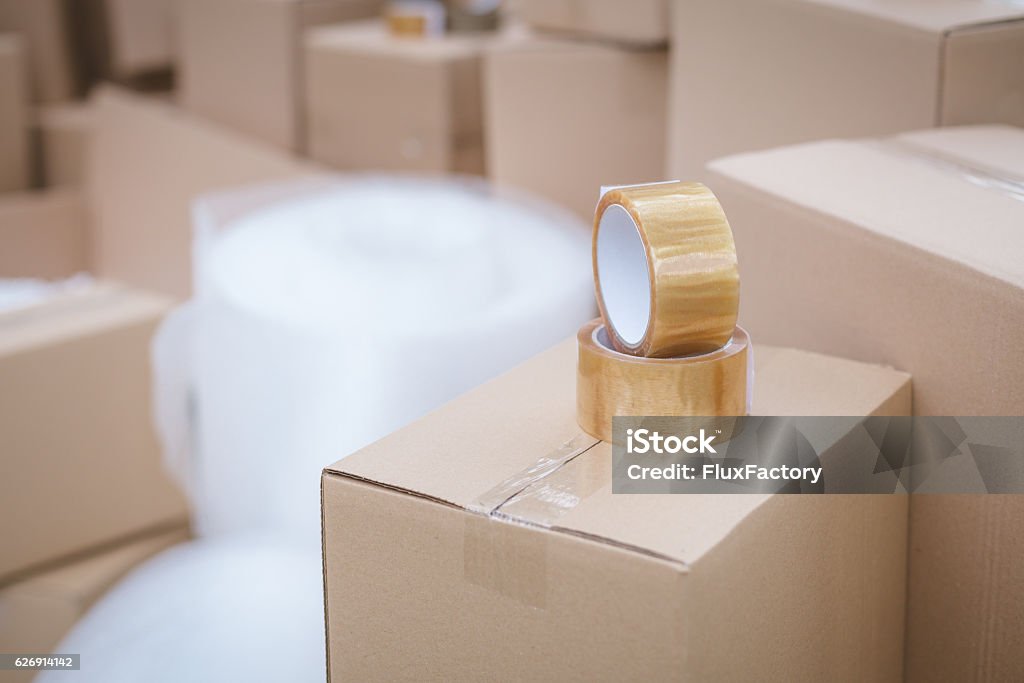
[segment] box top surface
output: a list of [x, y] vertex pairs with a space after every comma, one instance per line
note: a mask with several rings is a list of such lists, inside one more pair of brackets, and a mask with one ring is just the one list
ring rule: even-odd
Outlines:
[[[611, 495], [611, 447], [582, 434], [575, 421], [575, 374], [576, 346], [573, 338], [433, 412], [425, 418], [332, 465], [324, 472], [360, 480], [470, 510], [512, 481], [522, 481], [521, 492], [504, 503], [501, 512], [564, 532], [599, 540], [688, 565], [698, 559], [769, 497], [761, 495], [702, 496], [698, 495], [620, 496]], [[791, 350], [757, 346], [754, 413], [777, 415], [833, 415], [902, 414], [909, 411], [909, 376], [896, 370]], [[544, 458], [557, 456], [559, 447], [572, 441], [572, 447], [589, 449], [554, 473], [532, 483], [528, 473]]]
[[89, 335], [115, 327], [145, 321], [155, 321], [168, 312], [172, 304], [171, 300], [159, 295], [107, 282], [100, 282], [59, 292], [28, 305], [0, 312], [0, 359], [45, 344], [55, 344], [71, 339]]
[[723, 158], [708, 165], [712, 171], [791, 203], [852, 223], [861, 228], [958, 263], [1015, 286], [1024, 288], [1024, 229], [1024, 182], [1024, 130], [1003, 125], [928, 130], [879, 140], [828, 140]]
[[420, 38], [397, 37], [390, 34], [385, 24], [377, 19], [322, 26], [310, 29], [306, 32], [305, 45], [310, 49], [366, 55], [396, 56], [411, 60], [434, 61], [447, 61], [477, 57], [489, 42], [500, 40], [498, 35], [492, 36], [468, 34], [448, 34], [436, 37]]
[[955, 30], [1008, 21], [1024, 21], [1024, 5], [1016, 5], [1005, 0], [826, 0], [798, 0], [806, 4], [821, 6], [933, 33], [944, 34]]

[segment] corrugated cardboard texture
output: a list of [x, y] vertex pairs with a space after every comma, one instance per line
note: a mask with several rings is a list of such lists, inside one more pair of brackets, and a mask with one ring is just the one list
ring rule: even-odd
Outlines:
[[413, 40], [391, 36], [380, 22], [361, 22], [350, 25], [326, 27], [309, 31], [306, 38], [306, 100], [308, 147], [311, 157], [339, 169], [484, 173], [480, 70], [481, 52], [494, 38], [455, 34], [434, 40]]
[[[481, 494], [554, 450], [579, 431], [574, 419], [575, 343], [570, 340], [328, 469], [323, 478], [329, 665], [331, 680], [562, 678], [584, 680], [692, 678], [696, 680], [822, 680], [899, 680], [901, 673], [907, 499], [895, 496], [822, 498], [775, 496], [612, 496], [607, 444], [588, 449], [553, 475], [572, 482], [572, 499], [551, 527], [506, 523], [464, 510]], [[905, 414], [910, 408], [909, 376], [896, 371], [800, 352], [762, 347], [757, 352], [756, 414]]]
[[29, 181], [28, 130], [28, 113], [27, 108], [28, 90], [26, 81], [27, 67], [22, 39], [12, 34], [0, 34], [0, 192], [27, 188]]
[[592, 37], [642, 45], [664, 44], [668, 39], [669, 0], [632, 0], [626, 3], [619, 0], [516, 0], [512, 9], [516, 15], [537, 28], [573, 34], [583, 37]]
[[0, 198], [0, 278], [28, 277], [49, 279], [65, 278], [87, 269], [87, 250], [88, 234], [85, 202], [80, 191], [71, 189], [40, 192], [10, 193]]
[[1024, 679], [1024, 560], [1024, 495], [951, 496], [921, 495], [912, 498], [910, 538], [906, 663], [906, 680], [910, 683], [937, 681], [1018, 681]]
[[191, 111], [287, 150], [302, 151], [304, 140], [302, 41], [303, 30], [310, 26], [376, 16], [382, 7], [382, 0], [183, 0], [179, 5], [179, 94], [181, 104]]
[[670, 79], [669, 176], [700, 179], [706, 162], [724, 155], [825, 138], [889, 134], [937, 125], [997, 123], [1024, 124], [1024, 9], [1009, 2], [964, 2], [957, 0], [882, 2], [874, 0], [694, 0], [673, 5], [672, 30], [673, 52]]
[[163, 470], [151, 422], [149, 345], [155, 326], [170, 306], [166, 299], [110, 285], [101, 285], [87, 291], [58, 296], [39, 304], [0, 315], [0, 431], [4, 436], [0, 497], [4, 502], [4, 513], [0, 518], [0, 534], [6, 548], [0, 558], [0, 583], [35, 567], [150, 529], [180, 523], [188, 516], [184, 498]]
[[[710, 184], [724, 205], [735, 236], [743, 282], [740, 318], [755, 339], [890, 365], [912, 372], [915, 383], [915, 413], [929, 415], [1024, 414], [1024, 371], [1019, 346], [1024, 334], [1024, 264], [1018, 254], [1024, 253], [1024, 203], [997, 188], [963, 177], [958, 167], [932, 163], [914, 153], [930, 140], [948, 150], [936, 153], [957, 157], [959, 130], [922, 132], [890, 144], [829, 141], [722, 159], [710, 165]], [[1004, 149], [1005, 157], [994, 156], [988, 166], [1005, 165], [1024, 144], [1024, 132], [1011, 128], [965, 129], [964, 135]]]
[[[60, 640], [89, 607], [136, 565], [170, 546], [188, 539], [187, 529], [181, 528], [152, 535], [97, 552], [75, 562], [35, 575], [0, 590], [0, 652], [49, 653], [57, 646]], [[34, 672], [5, 672], [4, 682], [26, 683], [34, 677]]]
[[92, 262], [97, 274], [179, 297], [187, 297], [191, 290], [191, 202], [202, 193], [249, 184], [313, 175], [315, 169], [286, 154], [183, 113], [173, 106], [107, 87], [94, 98], [95, 123], [89, 168], [88, 196], [93, 229]]
[[591, 43], [534, 39], [489, 52], [485, 60], [484, 79], [488, 176], [499, 184], [527, 189], [567, 207], [591, 221], [601, 185], [635, 183], [662, 180], [665, 161], [665, 136], [667, 51], [635, 50]]
[[92, 109], [87, 104], [77, 103], [46, 106], [37, 111], [36, 121], [41, 155], [43, 183], [47, 186], [82, 186], [85, 181], [93, 123]]
[[25, 42], [30, 79], [30, 91], [33, 101], [50, 103], [68, 100], [74, 95], [77, 86], [72, 63], [62, 0], [0, 0], [0, 32], [14, 32], [20, 34]]

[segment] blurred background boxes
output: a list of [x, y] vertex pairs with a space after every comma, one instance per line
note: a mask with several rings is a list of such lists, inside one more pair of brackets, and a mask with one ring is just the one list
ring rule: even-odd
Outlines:
[[937, 0], [933, 2], [877, 2], [868, 0], [688, 0], [674, 4], [668, 173], [674, 177], [701, 178], [705, 162], [723, 155], [824, 138], [890, 134], [933, 126], [993, 123], [1024, 125], [1024, 7], [1008, 2]]
[[1021, 201], [1024, 173], [1024, 130], [998, 126], [925, 130], [880, 141], [825, 141], [730, 157], [711, 163], [709, 182], [729, 212], [744, 282], [740, 318], [754, 339], [900, 367], [914, 374], [916, 415], [987, 415], [1024, 414], [1024, 366], [1020, 349], [1024, 331], [1024, 205]]
[[88, 269], [88, 237], [87, 212], [83, 196], [79, 190], [68, 188], [57, 190], [7, 193], [0, 196], [0, 278], [40, 278], [55, 279], [66, 278]]
[[108, 86], [94, 97], [94, 126], [87, 198], [90, 206], [93, 234], [91, 260], [96, 274], [178, 297], [187, 297], [191, 290], [192, 201], [201, 193], [253, 183], [314, 175], [316, 169], [280, 150], [196, 118], [170, 105]]
[[0, 34], [0, 192], [26, 188], [29, 184], [28, 89], [25, 76], [27, 67], [24, 57], [24, 42], [15, 34]]
[[6, 547], [0, 558], [0, 583], [39, 566], [149, 530], [184, 524], [188, 514], [182, 494], [162, 469], [160, 453], [151, 422], [149, 342], [156, 325], [169, 308], [167, 299], [112, 285], [94, 285], [55, 294], [46, 300], [0, 313], [0, 431], [4, 436], [4, 477], [0, 479], [0, 497], [4, 502], [4, 514], [0, 516], [0, 535]]
[[[328, 674], [331, 681], [403, 678], [408, 671], [436, 680], [760, 680], [768, 671], [777, 680], [825, 680], [838, 674], [848, 680], [899, 681], [902, 675], [907, 503], [904, 496], [676, 495], [615, 496], [611, 492], [611, 446], [580, 435], [575, 416], [576, 339], [571, 339], [327, 469], [323, 477], [324, 560], [328, 629]], [[910, 377], [902, 372], [804, 352], [758, 346], [754, 415], [842, 415], [907, 414], [910, 409]], [[569, 456], [568, 441], [586, 450], [544, 479], [534, 480], [536, 464], [553, 453]], [[511, 498], [502, 485], [519, 481]], [[388, 652], [388, 657], [365, 657], [367, 652]], [[488, 501], [503, 502], [495, 513]]]
[[41, 107], [36, 111], [35, 126], [39, 146], [40, 170], [44, 185], [52, 187], [65, 186], [82, 187], [86, 179], [93, 119], [92, 108], [85, 102], [70, 102]]
[[633, 50], [610, 44], [535, 38], [497, 47], [487, 53], [485, 66], [484, 103], [488, 176], [498, 184], [525, 189], [570, 208], [586, 220], [591, 221], [601, 185], [662, 180], [665, 162], [665, 138], [667, 50]]
[[[188, 538], [187, 529], [181, 528], [153, 533], [117, 545], [100, 549], [61, 566], [42, 571], [16, 583], [0, 587], [0, 651], [7, 652], [37, 653], [52, 652], [62, 638], [93, 603], [134, 567], [155, 554]], [[34, 671], [5, 672], [5, 683], [28, 683], [35, 675]]]
[[179, 0], [179, 45], [178, 82], [180, 102], [186, 109], [287, 150], [301, 151], [305, 143], [303, 107], [303, 32], [306, 27], [378, 15], [383, 5], [380, 0]]
[[643, 45], [656, 45], [666, 43], [669, 37], [669, 0], [573, 0], [516, 0], [514, 7], [517, 16], [536, 28], [573, 34], [585, 38], [597, 38]]
[[468, 173], [480, 175], [484, 173], [483, 118], [481, 110], [481, 53], [487, 45], [501, 38], [462, 34], [423, 39], [391, 37], [383, 23], [374, 21], [312, 29], [306, 37], [306, 107], [309, 156], [339, 169]]
[[0, 32], [17, 32], [25, 43], [30, 86], [29, 90], [32, 101], [45, 103], [63, 101], [72, 98], [80, 89], [73, 58], [73, 51], [62, 0], [0, 0]]
[[72, 34], [80, 75], [89, 82], [100, 80], [128, 81], [170, 70], [175, 60], [175, 15], [178, 0], [74, 0], [65, 4], [69, 25], [75, 28]]

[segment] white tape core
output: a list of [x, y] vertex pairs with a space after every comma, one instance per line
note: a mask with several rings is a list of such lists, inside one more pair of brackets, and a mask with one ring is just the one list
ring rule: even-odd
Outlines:
[[639, 345], [648, 327], [651, 313], [651, 296], [649, 268], [646, 250], [638, 227], [629, 212], [620, 204], [612, 204], [604, 211], [599, 222], [596, 241], [596, 262], [600, 293], [608, 321], [622, 340], [629, 346]]

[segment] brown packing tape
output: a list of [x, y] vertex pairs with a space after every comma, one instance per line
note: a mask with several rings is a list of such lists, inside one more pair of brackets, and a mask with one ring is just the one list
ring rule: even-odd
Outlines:
[[613, 188], [603, 194], [594, 216], [593, 260], [596, 292], [601, 314], [607, 325], [612, 345], [621, 352], [640, 356], [664, 358], [711, 352], [725, 345], [733, 334], [739, 309], [739, 278], [735, 245], [725, 213], [712, 192], [702, 184], [675, 181]]
[[616, 416], [744, 416], [748, 410], [749, 374], [749, 337], [741, 327], [735, 327], [731, 338], [725, 346], [710, 353], [682, 358], [642, 358], [620, 353], [611, 348], [602, 321], [595, 320], [584, 325], [578, 333], [577, 404], [577, 422], [586, 433], [605, 441], [612, 442], [612, 418]]

